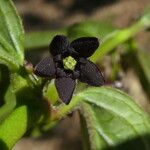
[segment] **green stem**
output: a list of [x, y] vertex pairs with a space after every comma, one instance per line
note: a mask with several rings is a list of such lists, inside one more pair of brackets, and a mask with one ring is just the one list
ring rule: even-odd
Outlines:
[[95, 55], [92, 55], [90, 59], [94, 62], [98, 61], [98, 60], [103, 58], [104, 54], [105, 55], [116, 47], [122, 43], [126, 41], [130, 38], [134, 36], [138, 33], [146, 28], [144, 23], [142, 22], [144, 21], [139, 21], [133, 25], [132, 26], [125, 29], [116, 30], [113, 32], [108, 36], [105, 37], [107, 38], [104, 38], [100, 47], [94, 54]]
[[57, 121], [61, 119], [67, 115], [68, 114], [72, 112], [79, 107], [81, 100], [81, 99], [79, 95], [79, 94], [75, 96], [74, 96], [69, 105], [67, 105], [63, 104], [58, 107], [51, 112], [51, 116], [50, 120], [53, 121]]

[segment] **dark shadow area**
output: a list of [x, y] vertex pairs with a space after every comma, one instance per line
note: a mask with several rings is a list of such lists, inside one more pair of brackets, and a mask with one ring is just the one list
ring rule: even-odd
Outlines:
[[[145, 76], [142, 68], [139, 61], [138, 60], [138, 55], [133, 49], [133, 51], [129, 53], [124, 55], [122, 58], [122, 65], [125, 70], [127, 70], [129, 68], [133, 68], [137, 76], [138, 76], [143, 89], [144, 89], [145, 92], [148, 97], [150, 98], [150, 89], [149, 84]], [[127, 58], [129, 59], [126, 59]]]
[[[56, 21], [57, 20], [53, 21], [48, 21], [47, 23], [47, 20], [45, 20], [42, 18], [38, 16], [30, 14], [27, 14], [22, 16], [23, 18], [23, 24], [25, 24], [25, 30], [29, 31], [27, 32], [32, 31], [32, 33], [35, 29], [35, 31], [39, 30], [38, 31], [42, 30], [40, 31], [46, 31], [50, 29], [57, 29], [63, 26], [62, 25], [59, 21], [60, 20]], [[40, 26], [40, 29], [39, 28]]]
[[[113, 3], [119, 1], [117, 0], [72, 0], [72, 5], [68, 7], [68, 11], [69, 15], [71, 13], [73, 13], [78, 11], [86, 13], [90, 13], [94, 10], [99, 7], [103, 7], [107, 5], [109, 5]], [[55, 3], [58, 7], [61, 0], [45, 0], [45, 2], [50, 3]]]
[[144, 136], [140, 136], [130, 140], [124, 141], [126, 142], [120, 143], [121, 144], [115, 146], [112, 148], [107, 148], [103, 150], [143, 150], [148, 149], [146, 150], [150, 149], [150, 135], [142, 135]]
[[[46, 6], [54, 9], [54, 13], [58, 14], [61, 13], [57, 10], [61, 9], [59, 10], [62, 12], [62, 16], [56, 15], [58, 17], [51, 19], [45, 19], [44, 15], [43, 13], [43, 17], [41, 17], [42, 15], [38, 16], [38, 15], [30, 13], [31, 12], [23, 14], [23, 20], [25, 27], [26, 30], [29, 31], [40, 30], [57, 29], [63, 27], [64, 27], [64, 20], [73, 16], [75, 12], [80, 14], [83, 13], [86, 15], [88, 15], [95, 11], [96, 9], [106, 7], [104, 6], [110, 5], [117, 2], [119, 0], [70, 0], [73, 2], [64, 2], [66, 3], [64, 7], [62, 3], [61, 5], [61, 0], [43, 0], [43, 4]], [[39, 9], [40, 9], [40, 7], [36, 8]], [[40, 13], [42, 14], [42, 12]], [[52, 15], [53, 17], [53, 14]]]
[[62, 142], [58, 143], [61, 145], [61, 150], [82, 150], [82, 143], [80, 134], [78, 134], [78, 129], [74, 128], [73, 127], [73, 123], [71, 118], [65, 118], [65, 119], [60, 121], [55, 127], [49, 130], [43, 131], [41, 127], [41, 133], [42, 133], [40, 137], [36, 139], [38, 141], [53, 140], [54, 138], [59, 140], [60, 141]]
[[39, 63], [43, 57], [48, 56], [50, 55], [47, 47], [44, 48], [40, 49], [36, 49], [35, 51], [33, 50], [29, 51], [31, 50], [25, 52], [25, 61], [26, 59], [28, 63], [29, 62], [33, 64], [34, 67], [37, 63]]
[[103, 7], [107, 5], [109, 5], [117, 1], [118, 0], [75, 0], [73, 4], [68, 10], [69, 10], [68, 13], [73, 13], [78, 11], [86, 13], [90, 13], [99, 7]]
[[38, 122], [41, 117], [44, 119], [48, 118], [48, 114], [50, 113], [49, 106], [45, 101], [40, 98], [41, 97], [40, 94], [38, 99], [38, 94], [35, 93], [32, 89], [28, 88], [24, 88], [20, 90], [17, 94], [17, 107], [24, 105], [26, 105], [28, 110], [27, 109], [28, 115], [28, 129], [29, 129], [34, 126], [36, 126]]
[[46, 22], [42, 21], [41, 18], [40, 18], [37, 16], [31, 14], [27, 14], [23, 16], [22, 15], [23, 19], [23, 23], [24, 21], [23, 25], [24, 24], [26, 23], [26, 24], [25, 28], [30, 29], [31, 29], [31, 22], [33, 27], [34, 26], [35, 31], [36, 30], [36, 26], [39, 26], [39, 24], [42, 29], [43, 22], [45, 26]]
[[4, 141], [0, 139], [0, 150], [9, 150], [9, 149]]
[[137, 55], [139, 54], [134, 54], [135, 56], [134, 55], [135, 59], [134, 57], [134, 63], [132, 64], [134, 69], [138, 76], [140, 80], [142, 86], [145, 92], [150, 99], [150, 85], [149, 87], [150, 83], [148, 83], [148, 81], [144, 74], [144, 72], [141, 66], [139, 61], [138, 60], [138, 56]]
[[9, 75], [10, 73], [8, 69], [5, 65], [0, 64], [0, 105], [1, 107], [4, 103], [3, 99], [4, 101], [4, 94], [5, 94], [10, 83], [10, 76]]
[[[31, 85], [30, 87], [28, 84], [23, 87], [16, 93], [17, 103], [16, 107], [22, 106], [25, 105], [27, 106], [28, 119], [28, 123], [27, 124], [29, 129], [34, 126], [36, 126], [38, 122], [40, 119], [41, 117], [44, 120], [48, 118], [49, 118], [50, 113], [50, 109], [49, 104], [46, 100], [43, 100], [42, 96], [42, 92], [43, 85], [38, 85], [34, 86], [34, 89]], [[27, 79], [27, 77], [25, 77], [29, 74], [27, 74], [25, 69], [22, 68], [19, 73], [22, 77]]]

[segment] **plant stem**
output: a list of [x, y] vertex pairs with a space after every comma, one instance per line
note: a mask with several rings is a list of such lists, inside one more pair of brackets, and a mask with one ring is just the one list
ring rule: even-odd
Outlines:
[[54, 109], [53, 110], [51, 113], [51, 117], [50, 120], [53, 121], [57, 121], [61, 119], [67, 115], [67, 114], [71, 113], [78, 108], [79, 108], [79, 105], [81, 101], [81, 99], [79, 95], [79, 94], [75, 96], [74, 96], [69, 105], [63, 104], [62, 104]]
[[142, 31], [147, 27], [144, 22], [140, 20], [141, 21], [136, 22], [136, 23], [129, 27], [124, 29], [116, 30], [104, 38], [100, 47], [94, 54], [90, 59], [94, 62], [98, 61], [98, 60], [103, 58], [104, 54], [105, 55], [119, 45], [126, 41], [130, 38], [134, 36], [138, 33]]

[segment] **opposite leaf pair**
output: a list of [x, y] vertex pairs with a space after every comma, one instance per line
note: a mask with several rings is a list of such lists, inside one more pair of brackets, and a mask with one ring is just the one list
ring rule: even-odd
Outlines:
[[100, 71], [96, 65], [87, 59], [89, 57], [93, 54], [98, 47], [99, 46], [99, 42], [97, 38], [93, 37], [85, 37], [79, 38], [70, 43], [67, 37], [62, 35], [59, 35], [55, 36], [50, 44], [49, 49], [50, 47], [50, 52], [53, 57], [47, 57], [42, 60], [36, 65], [35, 70], [35, 74], [42, 77], [55, 77], [55, 84], [60, 98], [64, 103], [69, 104], [70, 101], [74, 90], [75, 89], [76, 79], [77, 79], [82, 82], [87, 83], [90, 85], [95, 86], [100, 86], [104, 84], [104, 79], [101, 72]]

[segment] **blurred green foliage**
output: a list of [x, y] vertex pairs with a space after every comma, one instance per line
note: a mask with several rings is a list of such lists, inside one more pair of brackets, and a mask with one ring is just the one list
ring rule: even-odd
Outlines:
[[[140, 49], [134, 36], [140, 32], [145, 30], [150, 27], [150, 9], [148, 8], [140, 19], [138, 20], [132, 25], [124, 29], [120, 29], [104, 22], [83, 22], [61, 29], [54, 31], [28, 33], [24, 35], [24, 33], [21, 21], [11, 0], [0, 0], [0, 20], [4, 20], [0, 22], [0, 100], [1, 104], [0, 111], [0, 150], [10, 150], [18, 140], [29, 130], [37, 128], [43, 128], [44, 130], [48, 130], [56, 124], [57, 124], [59, 120], [75, 110], [79, 110], [80, 114], [83, 137], [83, 144], [85, 149], [99, 150], [108, 149], [135, 149], [150, 150], [149, 142], [150, 144], [150, 117], [144, 110], [137, 105], [135, 101], [126, 94], [112, 87], [92, 88], [86, 88], [88, 87], [79, 83], [76, 91], [70, 104], [68, 105], [62, 104], [58, 101], [58, 97], [53, 80], [49, 81], [45, 85], [45, 81], [35, 76], [32, 72], [28, 72], [24, 63], [24, 50], [35, 50], [44, 47], [48, 47], [50, 40], [57, 34], [67, 34], [71, 40], [83, 36], [95, 36], [101, 39], [101, 45], [95, 53], [90, 59], [94, 62], [102, 62], [102, 61], [106, 55], [112, 58], [112, 71], [110, 77], [113, 83], [117, 77], [118, 72], [122, 70], [126, 71], [121, 63], [119, 66], [115, 58], [130, 60], [128, 65], [132, 67], [139, 78], [142, 86], [146, 94], [150, 96], [149, 90], [150, 88], [150, 56], [148, 52]], [[122, 56], [116, 49], [120, 45], [124, 46], [124, 59]], [[25, 35], [25, 44], [23, 41]]]

